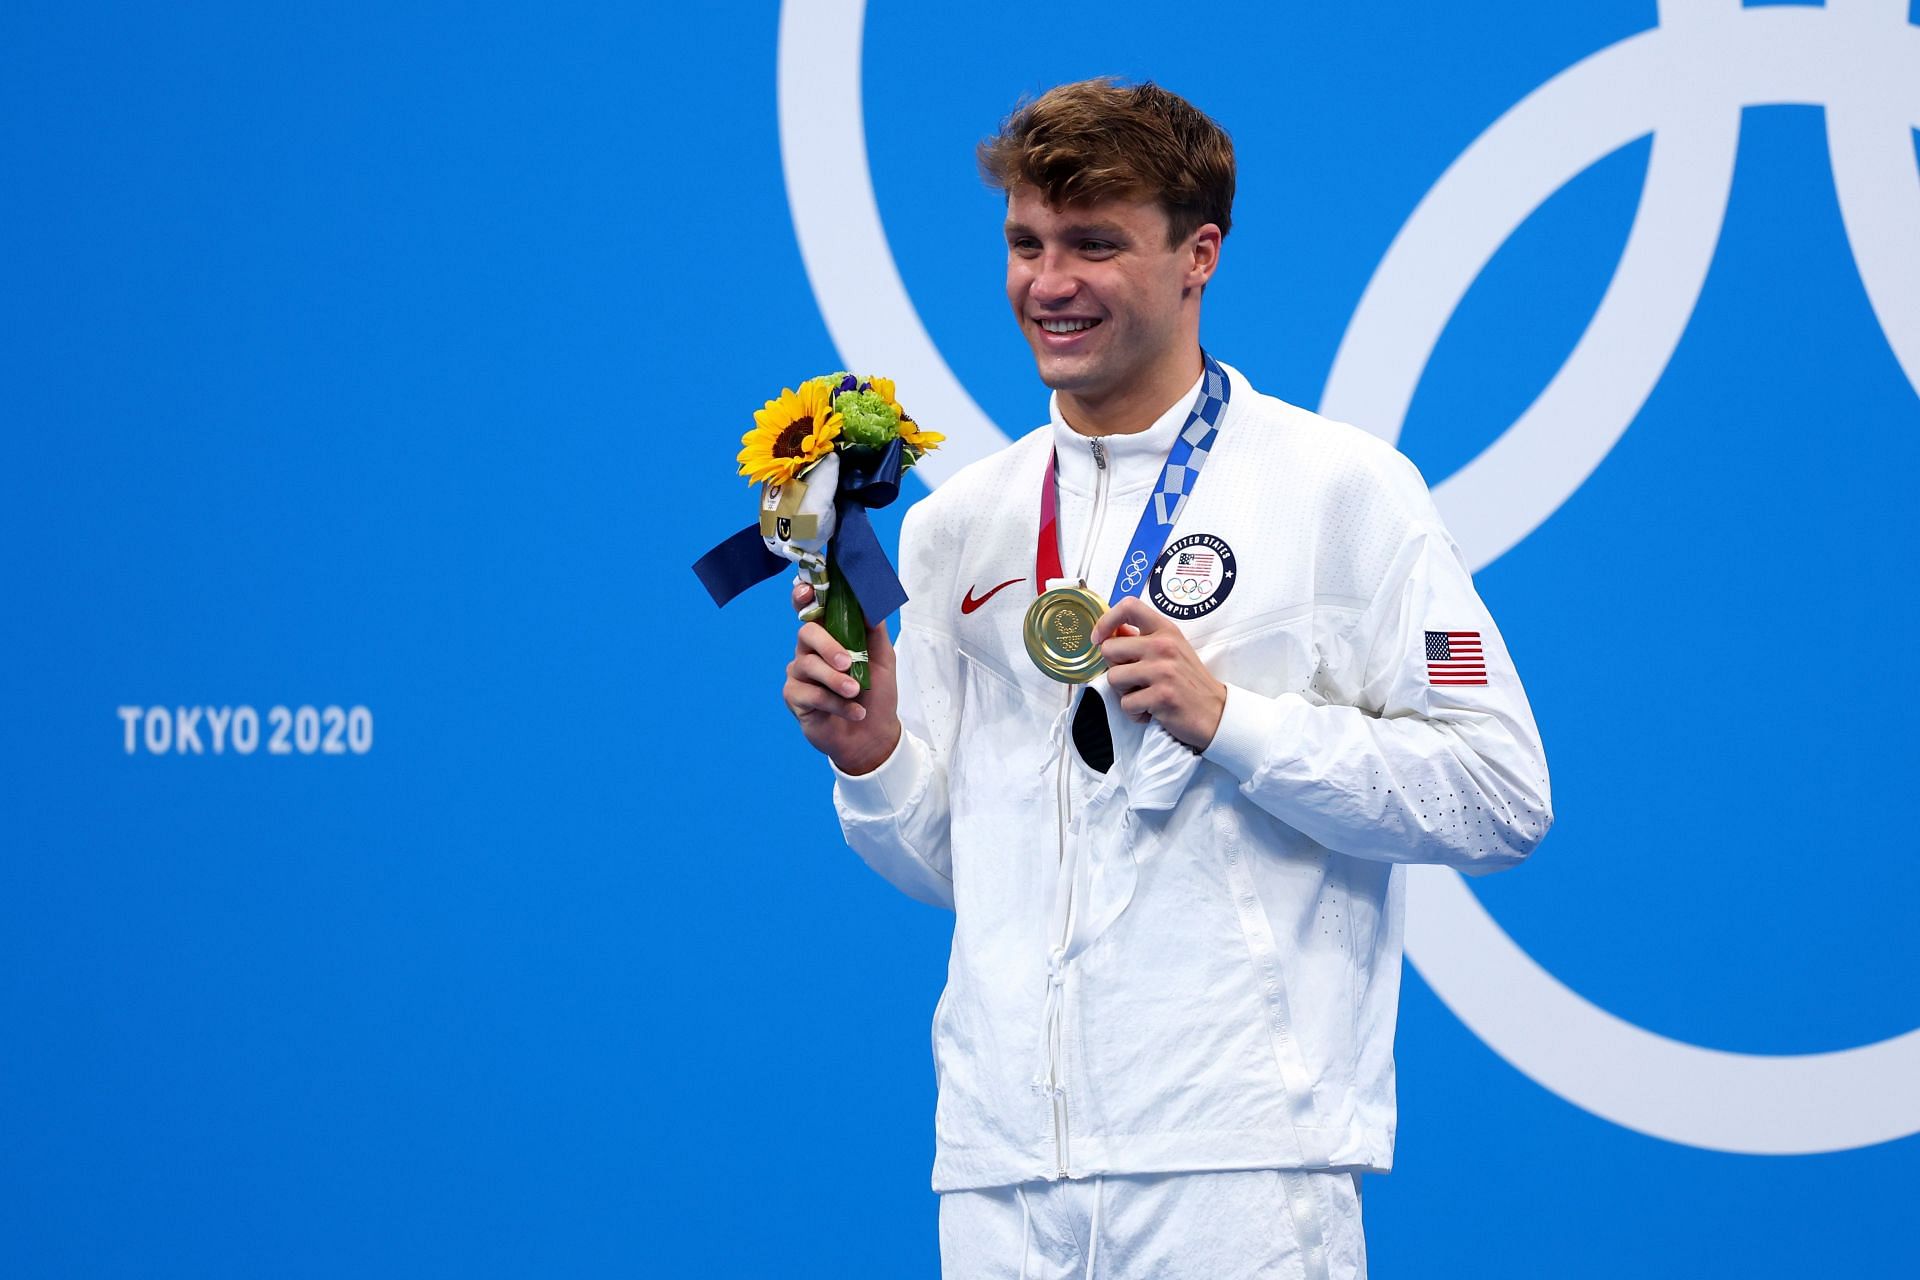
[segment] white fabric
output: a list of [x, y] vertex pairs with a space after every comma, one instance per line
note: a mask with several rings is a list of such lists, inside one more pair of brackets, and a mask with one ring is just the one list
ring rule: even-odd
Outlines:
[[[821, 555], [837, 528], [837, 512], [834, 502], [839, 483], [840, 455], [836, 450], [816, 462], [796, 481], [804, 486], [801, 500], [793, 515], [814, 517], [816, 521], [814, 536], [806, 538], [781, 538], [762, 535], [763, 544], [773, 553], [796, 563], [805, 563], [807, 559]], [[761, 492], [762, 510], [772, 511], [777, 508], [782, 486], [764, 483]]]
[[[1063, 563], [1075, 574], [1094, 510], [1092, 453], [1059, 419], [958, 473], [907, 513], [902, 534], [901, 747], [873, 774], [837, 778], [836, 801], [847, 841], [875, 870], [912, 897], [957, 911], [947, 986], [935, 1013], [936, 1192], [1003, 1186], [1038, 1179], [1203, 1170], [1391, 1168], [1395, 1118], [1392, 1047], [1400, 976], [1404, 862], [1438, 862], [1479, 873], [1523, 860], [1551, 825], [1548, 773], [1533, 718], [1504, 644], [1413, 465], [1380, 439], [1257, 392], [1229, 367], [1232, 394], [1211, 459], [1172, 536], [1215, 534], [1233, 551], [1236, 585], [1216, 609], [1178, 624], [1229, 692], [1221, 725], [1202, 759], [1106, 702], [1116, 761], [1104, 778], [1081, 763], [1065, 726], [1072, 691], [1035, 670], [1021, 640], [1049, 447], [1059, 440]], [[1105, 440], [1113, 472], [1087, 578], [1109, 590], [1186, 399], [1146, 434]], [[1429, 685], [1423, 636], [1426, 630], [1480, 632], [1490, 681], [1485, 687]], [[1022, 578], [968, 613], [961, 601]]]
[[[945, 1193], [939, 1201], [939, 1232], [942, 1280], [1364, 1280], [1367, 1270], [1357, 1178], [1349, 1173], [1265, 1170], [1227, 1172], [1107, 1176]], [[1306, 1204], [1329, 1229], [1323, 1242], [1309, 1246], [1295, 1229], [1296, 1205]]]

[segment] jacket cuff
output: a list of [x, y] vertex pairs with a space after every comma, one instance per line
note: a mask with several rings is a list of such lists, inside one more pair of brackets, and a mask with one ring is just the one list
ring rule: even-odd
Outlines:
[[1202, 753], [1205, 758], [1218, 764], [1242, 782], [1250, 781], [1263, 760], [1267, 744], [1282, 710], [1280, 700], [1263, 696], [1228, 682], [1228, 693], [1219, 724], [1211, 741]]
[[882, 763], [868, 773], [857, 775], [844, 773], [828, 759], [836, 778], [835, 795], [841, 807], [855, 817], [885, 818], [901, 811], [920, 786], [926, 772], [925, 750], [918, 738], [903, 728], [894, 749]]

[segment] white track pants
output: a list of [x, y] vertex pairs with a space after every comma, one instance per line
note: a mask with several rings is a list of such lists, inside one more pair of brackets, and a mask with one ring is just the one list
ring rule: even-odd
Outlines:
[[1104, 1176], [944, 1193], [940, 1198], [939, 1229], [943, 1280], [1298, 1280], [1364, 1280], [1366, 1268], [1357, 1176], [1343, 1172], [1266, 1170]]

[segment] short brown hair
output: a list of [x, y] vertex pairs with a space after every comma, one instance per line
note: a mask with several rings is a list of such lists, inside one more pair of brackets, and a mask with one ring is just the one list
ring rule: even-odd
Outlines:
[[1182, 98], [1148, 81], [1132, 86], [1108, 77], [1061, 85], [1034, 99], [1022, 101], [1002, 123], [998, 134], [978, 144], [977, 157], [984, 179], [1003, 192], [1023, 183], [1032, 186], [1055, 208], [1118, 198], [1157, 199], [1169, 217], [1169, 247], [1176, 246], [1203, 223], [1216, 223], [1224, 236], [1230, 228], [1235, 175], [1232, 141], [1217, 123]]

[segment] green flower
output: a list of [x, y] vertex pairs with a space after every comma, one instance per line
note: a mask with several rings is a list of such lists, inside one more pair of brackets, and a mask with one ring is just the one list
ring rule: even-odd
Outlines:
[[851, 446], [882, 448], [898, 434], [900, 415], [897, 409], [872, 390], [841, 392], [832, 402], [833, 411], [841, 416], [843, 437]]

